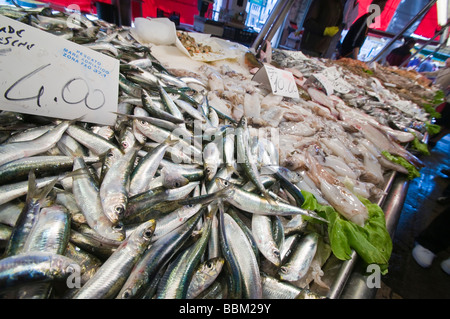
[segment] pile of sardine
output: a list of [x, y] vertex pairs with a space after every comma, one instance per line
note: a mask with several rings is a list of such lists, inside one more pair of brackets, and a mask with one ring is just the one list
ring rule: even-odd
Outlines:
[[125, 29], [95, 21], [77, 29], [69, 29], [61, 23], [67, 15], [2, 9], [1, 14], [6, 12], [45, 30], [67, 35], [69, 39], [120, 59], [120, 90], [116, 125], [100, 126], [78, 120], [61, 120], [8, 112], [1, 112], [2, 134], [0, 149], [0, 219], [2, 256], [0, 260], [0, 293], [3, 298], [150, 298], [159, 299], [184, 298], [324, 298], [308, 289], [312, 282], [327, 288], [321, 268], [331, 254], [326, 228], [328, 222], [314, 212], [301, 208], [304, 200], [302, 190], [311, 192], [321, 204], [332, 206], [345, 218], [363, 227], [369, 213], [357, 195], [373, 199], [381, 195], [386, 173], [394, 171], [407, 174], [405, 168], [384, 158], [381, 151], [401, 156], [420, 169], [422, 162], [398, 143], [411, 141], [412, 134], [384, 126], [368, 115], [348, 106], [335, 96], [323, 96], [315, 86], [306, 87], [313, 100], [280, 98], [228, 67], [206, 64], [196, 73], [171, 70], [157, 61], [149, 48], [136, 42]]

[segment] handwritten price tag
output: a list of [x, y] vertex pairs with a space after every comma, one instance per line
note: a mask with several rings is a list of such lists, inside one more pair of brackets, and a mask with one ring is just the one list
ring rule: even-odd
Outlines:
[[266, 64], [254, 75], [253, 80], [263, 84], [270, 85], [273, 94], [287, 97], [298, 98], [299, 96], [297, 85], [294, 78], [292, 73]]
[[117, 116], [113, 112], [117, 112], [118, 96], [119, 61], [115, 59], [77, 44], [0, 15], [0, 109], [10, 111], [66, 119], [82, 118], [82, 121], [105, 125], [114, 125]]

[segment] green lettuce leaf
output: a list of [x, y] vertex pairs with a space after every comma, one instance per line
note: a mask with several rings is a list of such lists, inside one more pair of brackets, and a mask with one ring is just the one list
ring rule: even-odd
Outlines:
[[382, 151], [382, 154], [389, 160], [397, 164], [399, 164], [406, 168], [408, 171], [408, 179], [411, 180], [417, 177], [421, 176], [420, 172], [410, 163], [407, 160], [400, 156], [393, 155], [386, 151]]
[[445, 92], [442, 90], [437, 90], [433, 99], [431, 102], [434, 105], [440, 104], [444, 102], [445, 100]]
[[438, 119], [442, 117], [441, 113], [437, 112], [434, 106], [430, 104], [425, 104], [423, 107], [426, 113], [427, 113], [431, 116], [430, 117]]
[[443, 103], [445, 100], [445, 95], [444, 91], [440, 90], [438, 90], [432, 100], [427, 103], [423, 105], [424, 110], [432, 117], [437, 119], [442, 117], [440, 116], [443, 116], [438, 112], [437, 112], [435, 108], [439, 105]]
[[441, 130], [441, 126], [436, 124], [433, 124], [426, 122], [425, 125], [427, 132], [432, 136], [438, 134]]
[[412, 148], [416, 150], [420, 153], [424, 155], [430, 155], [430, 152], [428, 148], [427, 144], [423, 143], [416, 137], [415, 138], [412, 142]]
[[328, 228], [328, 232], [331, 248], [334, 255], [341, 260], [349, 260], [353, 249], [367, 264], [376, 264], [380, 266], [382, 274], [386, 274], [388, 270], [388, 264], [392, 251], [392, 241], [386, 227], [385, 216], [381, 208], [377, 205], [364, 198], [359, 198], [367, 208], [369, 213], [369, 217], [364, 227], [359, 226], [352, 222], [345, 219], [331, 206], [323, 206], [318, 203], [313, 194], [303, 190], [301, 191], [306, 199], [301, 208], [313, 210], [329, 221]]

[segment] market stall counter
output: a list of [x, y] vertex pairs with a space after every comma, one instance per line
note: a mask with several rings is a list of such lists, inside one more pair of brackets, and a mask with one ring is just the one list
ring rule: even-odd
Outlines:
[[[77, 44], [79, 54], [95, 51], [112, 59], [110, 64], [90, 65], [107, 77], [115, 69], [118, 74], [118, 93], [104, 94], [103, 98], [118, 98], [114, 121], [107, 125], [99, 123], [106, 115], [83, 120], [96, 109], [91, 107], [78, 117], [62, 118], [63, 114], [33, 114], [22, 104], [41, 102], [43, 110], [48, 107], [45, 92], [30, 100], [1, 100], [3, 129], [0, 161], [1, 199], [0, 222], [7, 232], [2, 241], [3, 256], [0, 262], [1, 293], [4, 298], [79, 298], [217, 299], [250, 298], [277, 299], [373, 298], [372, 286], [360, 269], [367, 270], [367, 265], [379, 270], [380, 276], [387, 271], [394, 232], [409, 181], [418, 174], [423, 165], [419, 157], [408, 146], [423, 142], [430, 117], [420, 105], [399, 95], [397, 85], [381, 79], [382, 71], [364, 67], [352, 70], [333, 61], [314, 59], [297, 52], [267, 48], [260, 61], [244, 45], [205, 34], [179, 31], [169, 19], [136, 19], [133, 28], [79, 18], [70, 29], [63, 23], [69, 16], [64, 13], [1, 7], [2, 17], [27, 23]], [[102, 98], [101, 90], [90, 90], [91, 68], [67, 83], [61, 99], [55, 98], [52, 103], [91, 104]], [[10, 98], [21, 75], [17, 73], [1, 83]], [[87, 87], [88, 92], [83, 97], [72, 95]], [[436, 96], [434, 88], [423, 88], [429, 96]], [[50, 271], [55, 261], [59, 272]], [[9, 110], [12, 104], [18, 111]]]

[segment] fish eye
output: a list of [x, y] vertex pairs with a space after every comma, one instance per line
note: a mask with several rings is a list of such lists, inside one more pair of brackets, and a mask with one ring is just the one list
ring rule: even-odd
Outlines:
[[115, 206], [114, 210], [119, 216], [123, 215], [124, 211], [124, 207], [122, 205], [119, 205]]
[[152, 237], [153, 233], [151, 229], [147, 229], [144, 233], [144, 237], [148, 239], [150, 239]]
[[280, 257], [280, 253], [278, 249], [274, 249], [273, 252], [273, 253], [276, 257]]
[[76, 268], [71, 265], [69, 265], [66, 269], [67, 273], [71, 273], [71, 274], [75, 273], [76, 270], [74, 269]]
[[124, 148], [128, 148], [128, 143], [126, 142], [122, 142], [122, 147]]
[[142, 120], [141, 119], [140, 124], [145, 125], [146, 123], [146, 122]]
[[283, 266], [283, 267], [280, 268], [280, 271], [284, 274], [288, 273], [288, 269], [287, 268]]
[[122, 231], [123, 230], [123, 226], [120, 224], [116, 224], [118, 225], [114, 225], [113, 228], [115, 231]]
[[130, 289], [125, 290], [122, 294], [122, 297], [123, 299], [127, 299], [131, 298], [131, 293]]
[[112, 152], [110, 152], [106, 155], [111, 158], [115, 156], [114, 155]]
[[175, 182], [174, 185], [176, 188], [180, 187], [180, 182]]
[[208, 269], [212, 269], [213, 267], [213, 263], [211, 262], [207, 262], [206, 266]]

